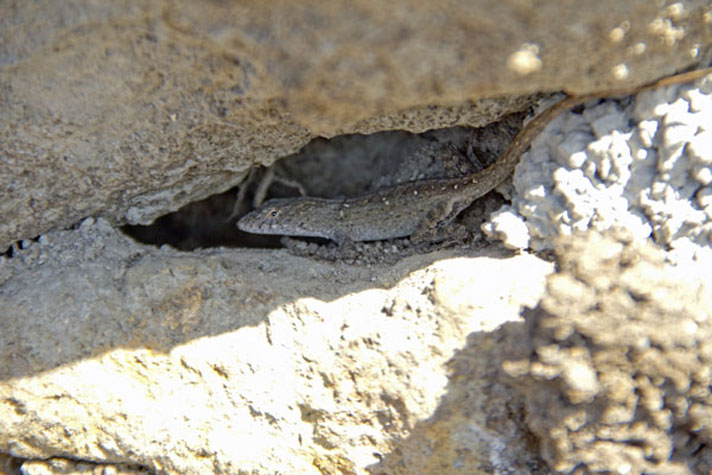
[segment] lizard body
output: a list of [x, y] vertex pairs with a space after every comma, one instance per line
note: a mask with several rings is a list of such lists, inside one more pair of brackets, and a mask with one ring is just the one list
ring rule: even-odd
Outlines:
[[453, 219], [476, 199], [486, 194], [506, 179], [514, 170], [520, 158], [530, 146], [532, 141], [549, 123], [562, 113], [594, 99], [616, 96], [624, 96], [667, 85], [691, 81], [709, 73], [712, 67], [668, 77], [651, 84], [629, 88], [567, 97], [551, 106], [532, 119], [515, 137], [505, 152], [491, 165], [482, 171], [461, 177], [415, 181], [381, 189], [358, 197], [345, 199], [326, 199], [310, 197], [278, 199], [269, 200], [264, 205], [242, 217], [237, 224], [239, 229], [250, 233], [321, 237], [333, 240], [341, 244], [351, 241], [369, 241], [411, 236], [411, 241], [420, 242], [435, 239]]

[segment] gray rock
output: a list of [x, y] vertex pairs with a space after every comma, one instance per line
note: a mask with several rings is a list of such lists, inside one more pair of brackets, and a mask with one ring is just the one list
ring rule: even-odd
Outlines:
[[[697, 469], [708, 469], [708, 430], [688, 432], [708, 420], [708, 375], [690, 362], [706, 358], [706, 320], [698, 317], [699, 282], [689, 273], [686, 280], [628, 242], [574, 241], [560, 258], [562, 273], [549, 280], [549, 297], [526, 326], [519, 320], [523, 306], [536, 307], [553, 264], [527, 254], [513, 256], [500, 249], [454, 249], [393, 260], [364, 260], [361, 266], [299, 258], [283, 251], [211, 249], [187, 253], [137, 244], [115, 230], [116, 224], [148, 222], [184, 204], [234, 186], [249, 167], [292, 154], [316, 136], [395, 129], [418, 131], [461, 124], [480, 126], [527, 107], [539, 93], [562, 90], [579, 93], [627, 84], [641, 84], [701, 61], [710, 42], [708, 2], [688, 1], [662, 7], [647, 1], [582, 3], [574, 9], [499, 0], [444, 9], [429, 4], [349, 2], [309, 5], [290, 3], [108, 3], [79, 1], [60, 4], [5, 3], [0, 18], [0, 249], [13, 243], [12, 252], [0, 257], [0, 470], [29, 473], [439, 473], [542, 473], [599, 457], [613, 468], [621, 456], [634, 455], [632, 467], [678, 469], [701, 453]], [[705, 137], [688, 141], [694, 120], [666, 132], [661, 165], [671, 164], [669, 187], [684, 193], [689, 208], [691, 184], [698, 186], [696, 211], [710, 208]], [[609, 106], [586, 111], [590, 134], [622, 130], [622, 115]], [[634, 385], [647, 399], [636, 406], [651, 418], [625, 432], [612, 425], [629, 420]], [[647, 338], [665, 350], [642, 362], [616, 352], [619, 344], [637, 351]], [[589, 160], [614, 181], [625, 175], [626, 164], [598, 155]], [[597, 420], [599, 407], [611, 408], [603, 440], [590, 437], [585, 421]], [[645, 299], [640, 327], [614, 317], [630, 308], [631, 296]], [[432, 150], [395, 169], [406, 180], [438, 154]], [[673, 240], [688, 227], [687, 209], [670, 208], [685, 225], [659, 229]], [[673, 368], [663, 374], [663, 411], [653, 375], [657, 365]], [[528, 242], [520, 219], [511, 247]], [[653, 457], [624, 441], [641, 436]], [[569, 306], [584, 324], [572, 328]], [[602, 343], [570, 350], [581, 339]], [[618, 376], [623, 383], [618, 393], [607, 388]], [[609, 284], [622, 291], [609, 299], [604, 294]], [[330, 190], [331, 184], [310, 181], [314, 189]], [[578, 209], [596, 209], [589, 196]], [[667, 413], [677, 417], [664, 428]]]
[[[587, 107], [580, 113], [568, 113], [555, 120], [536, 140], [517, 168], [514, 177], [516, 192], [512, 206], [494, 216], [485, 229], [491, 236], [498, 235], [514, 248], [553, 249], [556, 237], [590, 229], [604, 230], [614, 227], [627, 228], [639, 241], [650, 238], [673, 249], [668, 259], [686, 262], [689, 258], [712, 259], [712, 169], [712, 75], [690, 84], [668, 87], [640, 94], [629, 100], [605, 102]], [[521, 220], [527, 224], [529, 237], [522, 232]], [[507, 212], [515, 214], [505, 218]]]
[[236, 185], [250, 165], [266, 164], [296, 151], [315, 136], [394, 129], [422, 130], [460, 124], [483, 125], [531, 103], [523, 94], [564, 89], [580, 93], [626, 82], [641, 84], [699, 61], [710, 40], [705, 20], [706, 1], [696, 0], [665, 7], [639, 0], [620, 10], [615, 2], [586, 2], [571, 9], [501, 0], [468, 4], [450, 9], [433, 8], [430, 3], [394, 2], [384, 5], [363, 1], [301, 6], [288, 2], [243, 5], [183, 3], [173, 9], [160, 2], [97, 3], [79, 0], [70, 4], [11, 2], [4, 5], [0, 21], [0, 138], [0, 250], [17, 240], [33, 238], [52, 228], [74, 225], [87, 216], [102, 216], [114, 223], [146, 223], [187, 203]]

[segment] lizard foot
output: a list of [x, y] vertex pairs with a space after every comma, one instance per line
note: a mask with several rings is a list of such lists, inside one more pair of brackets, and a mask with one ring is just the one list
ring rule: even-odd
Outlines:
[[321, 259], [332, 261], [339, 260], [353, 260], [359, 257], [359, 250], [354, 242], [350, 240], [346, 240], [342, 241], [336, 245], [332, 244], [319, 244], [315, 242], [310, 242], [285, 236], [280, 241], [281, 243], [290, 254], [305, 257], [315, 257]]
[[466, 226], [456, 223], [450, 223], [444, 226], [426, 229], [424, 230], [417, 230], [411, 235], [410, 239], [411, 243], [417, 247], [421, 247], [435, 243], [439, 243], [445, 246], [460, 243], [466, 240], [470, 237], [470, 233]]

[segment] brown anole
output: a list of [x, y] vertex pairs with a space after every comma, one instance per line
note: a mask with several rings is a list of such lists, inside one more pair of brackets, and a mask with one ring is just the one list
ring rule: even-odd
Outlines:
[[320, 237], [331, 239], [342, 245], [351, 241], [371, 241], [410, 236], [411, 242], [418, 243], [441, 239], [454, 218], [475, 200], [486, 194], [505, 180], [511, 173], [536, 136], [554, 119], [562, 113], [594, 99], [625, 96], [668, 85], [689, 82], [712, 72], [712, 67], [671, 76], [647, 85], [569, 96], [546, 109], [530, 121], [515, 137], [507, 149], [494, 163], [484, 170], [463, 177], [421, 180], [382, 189], [359, 197], [344, 199], [327, 199], [308, 197], [269, 200], [264, 205], [242, 217], [237, 224], [238, 228], [249, 233]]

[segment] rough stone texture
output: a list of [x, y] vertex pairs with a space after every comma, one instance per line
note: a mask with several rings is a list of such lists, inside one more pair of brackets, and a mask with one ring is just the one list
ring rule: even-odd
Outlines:
[[517, 321], [523, 305], [536, 306], [552, 265], [526, 254], [511, 256], [500, 250], [450, 250], [361, 267], [303, 259], [279, 251], [215, 250], [184, 253], [138, 245], [115, 231], [113, 224], [147, 222], [187, 202], [232, 187], [249, 166], [293, 153], [316, 135], [483, 124], [530, 103], [522, 94], [559, 90], [583, 92], [646, 82], [700, 60], [712, 37], [710, 2], [578, 2], [575, 7], [495, 0], [442, 6], [424, 2], [237, 3], [225, 2], [5, 2], [0, 5], [0, 248], [21, 239], [0, 263], [0, 471], [34, 473], [404, 473], [548, 473], [550, 466], [563, 471], [580, 464], [614, 470], [709, 471], [709, 344], [709, 291], [695, 275], [701, 267], [664, 268], [660, 252], [598, 237], [568, 244], [544, 304], [525, 325]]
[[548, 279], [547, 294], [537, 311], [528, 318], [528, 327], [516, 329], [509, 337], [520, 341], [519, 358], [512, 358], [503, 366], [516, 379], [525, 406], [527, 426], [542, 440], [542, 453], [553, 469], [566, 473], [577, 467], [595, 473], [628, 473], [703, 474], [712, 471], [712, 369], [712, 293], [709, 266], [696, 264], [674, 267], [665, 264], [665, 253], [650, 244], [639, 244], [626, 234], [603, 236], [592, 232], [580, 238], [569, 240], [558, 247], [560, 271]]
[[580, 2], [574, 6], [494, 0], [453, 4], [447, 9], [429, 2], [258, 2], [120, 1], [28, 2], [17, 0], [0, 5], [0, 189], [4, 191], [0, 206], [0, 249], [16, 240], [34, 237], [53, 227], [76, 224], [84, 217], [102, 215], [114, 223], [146, 223], [187, 203], [234, 186], [249, 166], [293, 153], [315, 136], [398, 128], [417, 130], [461, 124], [482, 125], [530, 103], [521, 94], [564, 89], [579, 93], [626, 82], [641, 84], [699, 61], [712, 38], [710, 5], [702, 0], [663, 4], [643, 0]]
[[[50, 233], [0, 263], [0, 452], [27, 459], [61, 458], [97, 464], [129, 464], [160, 473], [328, 473], [376, 471], [395, 465], [400, 473], [416, 473], [423, 467], [496, 467], [501, 471], [524, 469], [538, 459], [529, 441], [504, 413], [510, 393], [494, 394], [487, 376], [497, 369], [483, 351], [475, 366], [479, 378], [450, 379], [449, 359], [464, 346], [470, 333], [493, 330], [506, 321], [517, 320], [522, 305], [535, 306], [552, 265], [529, 255], [478, 257], [474, 252], [416, 255], [392, 265], [358, 267], [307, 260], [281, 252], [220, 250], [185, 253], [136, 245], [102, 220], [87, 220], [76, 230]], [[423, 452], [423, 443], [436, 434], [443, 450]]]
[[[629, 229], [640, 241], [652, 237], [657, 243], [672, 248], [670, 259], [686, 261], [691, 258], [712, 260], [712, 74], [693, 83], [666, 87], [641, 93], [629, 99], [591, 104], [580, 112], [564, 114], [551, 123], [535, 141], [516, 169], [513, 182], [517, 192], [512, 201], [512, 206], [493, 216], [492, 221], [486, 228], [491, 234], [499, 234], [517, 248], [553, 249], [556, 237], [587, 229], [604, 230], [614, 226]], [[527, 228], [521, 228], [522, 219]]]

